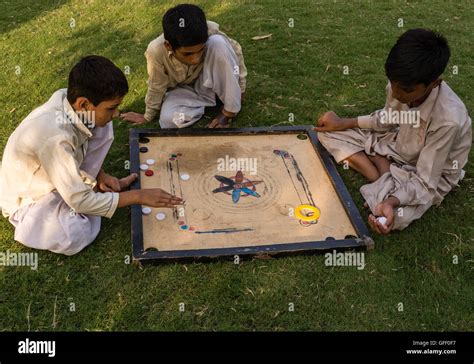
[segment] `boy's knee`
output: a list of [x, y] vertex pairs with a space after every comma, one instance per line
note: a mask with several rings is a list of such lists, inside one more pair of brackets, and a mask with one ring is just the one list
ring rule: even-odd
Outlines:
[[57, 248], [57, 252], [50, 248], [49, 250], [69, 256], [77, 254], [92, 243], [97, 237], [100, 231], [101, 223], [101, 217], [97, 216], [88, 216], [83, 215], [74, 217], [77, 226], [71, 227], [66, 233], [66, 238]]
[[318, 139], [323, 146], [327, 149], [330, 144], [330, 142], [333, 138], [332, 139], [331, 133], [325, 132], [319, 132], [317, 133]]
[[221, 52], [227, 49], [228, 45], [224, 37], [221, 35], [216, 34], [209, 37], [206, 45], [207, 49], [207, 52], [217, 52], [217, 54], [221, 54]]
[[167, 118], [163, 118], [160, 116], [159, 124], [162, 129], [170, 129], [177, 128], [177, 126], [173, 123], [172, 119]]
[[207, 44], [207, 58], [215, 61], [228, 63], [233, 64], [234, 63], [238, 64], [238, 60], [234, 50], [224, 37], [220, 35], [214, 35], [209, 38]]
[[165, 129], [172, 128], [177, 128], [177, 126], [175, 122], [174, 121], [174, 115], [175, 113], [171, 110], [166, 109], [168, 108], [162, 108], [160, 115], [159, 123], [161, 128]]
[[95, 236], [94, 238], [90, 238], [82, 237], [83, 238], [76, 239], [73, 241], [69, 241], [69, 245], [62, 245], [58, 248], [55, 248], [47, 249], [55, 253], [67, 255], [65, 256], [71, 256], [77, 254], [92, 243], [95, 239]]

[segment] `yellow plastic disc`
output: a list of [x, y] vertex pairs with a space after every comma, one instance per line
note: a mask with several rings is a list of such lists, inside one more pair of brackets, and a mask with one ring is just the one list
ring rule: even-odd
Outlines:
[[[320, 216], [320, 211], [317, 207], [310, 205], [299, 205], [299, 206], [295, 208], [295, 216], [300, 220], [309, 222], [318, 220]], [[301, 212], [304, 210], [309, 210], [314, 213], [313, 214], [312, 216], [306, 216]]]

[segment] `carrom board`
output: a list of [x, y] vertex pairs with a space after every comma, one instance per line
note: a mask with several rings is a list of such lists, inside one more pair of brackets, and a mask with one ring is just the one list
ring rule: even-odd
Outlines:
[[171, 259], [247, 255], [258, 255], [354, 248], [373, 248], [373, 241], [353, 201], [341, 179], [328, 153], [320, 144], [315, 133], [310, 126], [291, 126], [287, 127], [230, 129], [130, 129], [131, 173], [139, 173], [139, 179], [132, 185], [132, 189], [160, 188], [184, 199], [187, 203], [174, 209], [132, 205], [132, 233], [133, 259], [142, 263]]

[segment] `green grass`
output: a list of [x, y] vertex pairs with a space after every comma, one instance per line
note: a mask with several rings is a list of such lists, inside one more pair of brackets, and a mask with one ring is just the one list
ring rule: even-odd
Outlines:
[[[301, 256], [264, 260], [247, 260], [236, 266], [230, 261], [138, 267], [124, 264], [124, 257], [131, 253], [129, 209], [122, 209], [110, 220], [103, 220], [103, 228], [96, 242], [77, 256], [67, 257], [39, 251], [39, 268], [36, 272], [24, 267], [0, 267], [0, 330], [270, 330], [411, 330], [472, 331], [474, 327], [473, 220], [474, 210], [473, 153], [461, 188], [449, 194], [445, 201], [403, 232], [396, 232], [387, 237], [376, 236], [376, 249], [366, 255], [366, 266], [363, 271], [348, 267], [326, 268], [323, 256]], [[365, 114], [383, 106], [385, 81], [383, 66], [386, 55], [399, 34], [411, 27], [429, 27], [444, 33], [452, 48], [452, 57], [445, 78], [472, 112], [473, 108], [472, 26], [474, 19], [472, 3], [435, 1], [388, 2], [275, 1], [199, 1], [209, 18], [221, 24], [221, 29], [242, 44], [249, 73], [246, 102], [238, 120], [238, 126], [266, 126], [288, 121], [288, 113], [294, 113], [297, 124], [310, 124], [324, 111], [332, 109], [344, 116]], [[174, 2], [131, 0], [112, 5], [109, 1], [2, 1], [0, 56], [0, 153], [4, 149], [9, 135], [30, 111], [46, 101], [55, 90], [66, 86], [69, 68], [85, 54], [100, 54], [109, 58], [122, 68], [130, 66], [130, 91], [125, 99], [123, 109], [143, 111], [146, 88], [146, 66], [143, 54], [148, 43], [161, 32], [161, 15]], [[105, 168], [117, 176], [125, 176], [124, 163], [128, 158], [128, 124], [115, 122], [116, 139]], [[4, 219], [0, 219], [0, 251], [32, 251], [13, 241], [13, 227]], [[358, 205], [363, 204], [358, 189], [364, 182], [357, 174], [339, 168], [340, 173]], [[268, 41], [251, 41], [253, 35], [274, 34]], [[349, 66], [350, 75], [342, 75], [344, 65]], [[454, 76], [450, 71], [456, 64], [460, 73]], [[404, 28], [397, 27], [398, 18], [404, 19]], [[452, 264], [453, 255], [459, 256], [459, 264]], [[294, 28], [288, 26], [288, 18], [294, 18]], [[15, 66], [21, 66], [21, 75], [15, 75]], [[185, 303], [185, 312], [179, 312], [179, 303]], [[70, 303], [75, 303], [75, 312], [70, 312]], [[294, 312], [289, 312], [289, 303], [294, 303]], [[77, 27], [69, 26], [72, 17]], [[400, 312], [397, 305], [401, 302], [404, 310]]]

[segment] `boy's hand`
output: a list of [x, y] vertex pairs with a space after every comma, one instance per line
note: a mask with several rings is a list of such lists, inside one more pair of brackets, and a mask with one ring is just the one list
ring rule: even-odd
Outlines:
[[178, 205], [183, 205], [185, 201], [178, 197], [174, 196], [167, 192], [161, 189], [157, 188], [158, 189], [144, 189], [140, 190], [140, 204], [152, 207], [165, 207], [172, 208]]
[[317, 125], [314, 129], [315, 131], [320, 132], [326, 132], [344, 130], [344, 124], [343, 124], [341, 119], [336, 113], [332, 111], [329, 111], [325, 113], [319, 118]]
[[344, 119], [339, 117], [336, 113], [332, 111], [328, 111], [319, 118], [317, 126], [313, 128], [314, 131], [319, 132], [325, 132], [340, 131], [359, 126], [357, 125], [357, 119], [351, 118], [353, 119]]
[[[375, 208], [375, 216], [371, 214], [368, 220], [369, 226], [376, 232], [380, 234], [387, 234], [393, 229], [394, 223], [394, 210], [399, 204], [399, 200], [394, 197], [390, 197], [383, 202], [378, 204]], [[380, 217], [382, 216], [386, 218], [386, 222], [383, 224], [379, 221], [378, 221], [376, 216], [377, 216]]]
[[123, 113], [119, 116], [122, 120], [135, 124], [143, 124], [147, 122], [143, 114], [141, 114], [133, 112], [128, 112], [124, 113]]

